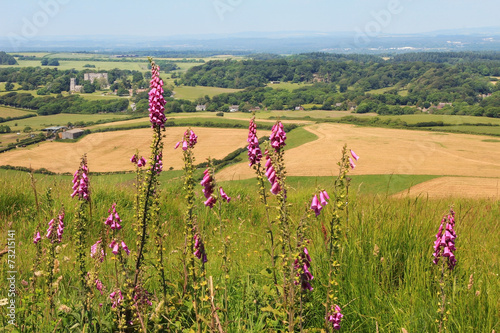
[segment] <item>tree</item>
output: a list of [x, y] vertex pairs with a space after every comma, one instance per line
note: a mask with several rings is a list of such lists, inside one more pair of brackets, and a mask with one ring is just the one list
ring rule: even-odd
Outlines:
[[60, 65], [58, 60], [56, 59], [51, 59], [48, 63], [49, 66], [58, 66]]
[[95, 88], [93, 84], [92, 84], [88, 81], [87, 80], [83, 86], [83, 89], [85, 93], [91, 93], [95, 92]]
[[9, 82], [8, 81], [5, 85], [5, 89], [6, 91], [10, 91], [13, 90], [14, 86], [13, 83]]
[[41, 65], [43, 66], [47, 66], [49, 62], [50, 61], [46, 58], [43, 58], [41, 61]]

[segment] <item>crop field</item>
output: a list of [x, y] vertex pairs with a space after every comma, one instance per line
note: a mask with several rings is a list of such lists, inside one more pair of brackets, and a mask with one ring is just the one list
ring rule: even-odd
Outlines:
[[[147, 128], [132, 130], [91, 134], [74, 143], [54, 142], [46, 142], [36, 147], [30, 147], [8, 152], [2, 154], [1, 164], [31, 167], [35, 169], [44, 168], [58, 173], [73, 172], [74, 166], [79, 160], [83, 154], [87, 154], [89, 161], [89, 166], [92, 171], [98, 172], [121, 171], [131, 171], [135, 169], [128, 159], [139, 149], [140, 154], [146, 154], [151, 143], [151, 130]], [[246, 146], [246, 130], [232, 129], [194, 128], [200, 139], [198, 163], [204, 162], [208, 157], [220, 159], [238, 148]], [[174, 150], [175, 143], [182, 139], [185, 128], [176, 127], [167, 129], [165, 141], [164, 166], [166, 170], [172, 167], [178, 170], [182, 168], [182, 150]], [[53, 157], [48, 160], [47, 156]], [[148, 155], [143, 156], [149, 159]]]
[[[490, 177], [494, 180], [500, 178], [500, 154], [499, 143], [492, 141], [489, 137], [457, 134], [446, 134], [429, 132], [360, 127], [351, 125], [331, 124], [322, 124], [304, 127], [318, 136], [318, 140], [304, 144], [288, 151], [286, 158], [288, 174], [294, 176], [333, 176], [331, 168], [339, 158], [342, 146], [345, 142], [362, 157], [352, 175], [382, 174], [397, 175], [445, 175]], [[234, 180], [251, 178], [253, 173], [244, 162], [224, 169], [218, 173], [218, 178], [226, 180]], [[259, 136], [268, 134], [259, 132]]]
[[408, 196], [415, 197], [428, 197], [444, 199], [449, 199], [453, 197], [472, 198], [487, 198], [495, 200], [500, 200], [500, 178], [463, 177], [441, 177], [417, 184], [408, 188], [395, 195], [395, 197], [404, 197]]

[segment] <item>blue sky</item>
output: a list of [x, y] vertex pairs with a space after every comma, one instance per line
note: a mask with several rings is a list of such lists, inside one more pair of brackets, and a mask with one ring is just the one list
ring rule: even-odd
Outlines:
[[372, 0], [183, 0], [154, 0], [148, 1], [126, 0], [0, 0], [0, 36], [31, 34], [38, 36], [73, 35], [167, 36], [193, 34], [223, 34], [254, 31], [317, 31], [326, 32], [349, 31], [367, 31], [380, 29], [382, 33], [413, 33], [447, 29], [499, 26], [500, 0]]

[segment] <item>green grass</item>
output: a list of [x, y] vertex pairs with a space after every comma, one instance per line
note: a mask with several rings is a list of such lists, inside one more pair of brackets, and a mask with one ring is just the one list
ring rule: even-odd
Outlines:
[[184, 99], [194, 101], [198, 98], [206, 96], [212, 97], [219, 94], [226, 93], [231, 93], [236, 92], [242, 89], [235, 89], [214, 87], [194, 86], [196, 87], [186, 86], [180, 86], [174, 88], [175, 98], [178, 99]]
[[65, 114], [61, 113], [56, 115], [40, 116], [25, 119], [10, 121], [2, 124], [10, 126], [13, 132], [17, 131], [21, 131], [24, 127], [28, 126], [35, 130], [40, 130], [47, 127], [54, 126], [66, 126], [68, 122], [74, 123], [80, 121], [88, 122], [103, 121], [110, 120], [108, 121], [123, 119], [129, 117], [129, 115], [119, 114]]
[[486, 135], [491, 135], [500, 136], [500, 126], [444, 126], [442, 127], [432, 127], [431, 130], [435, 131], [439, 131], [457, 133], [471, 134]]
[[306, 83], [299, 83], [285, 82], [281, 82], [278, 84], [274, 84], [268, 83], [267, 86], [272, 88], [275, 89], [282, 89], [290, 91], [303, 87], [312, 86], [312, 84]]
[[7, 117], [18, 117], [30, 114], [32, 114], [35, 112], [31, 112], [17, 109], [8, 107], [0, 106], [0, 117], [6, 118]]
[[415, 124], [419, 122], [436, 122], [441, 121], [446, 124], [455, 125], [460, 125], [465, 123], [476, 124], [482, 124], [480, 123], [489, 124], [500, 125], [500, 118], [479, 117], [473, 116], [447, 115], [421, 114], [416, 114], [412, 115], [388, 116], [378, 116], [383, 119], [388, 118], [395, 119], [399, 119], [408, 123], [409, 124]]
[[[396, 199], [385, 196], [394, 180], [378, 176], [353, 176], [349, 202], [349, 219], [341, 215], [341, 250], [335, 254], [339, 265], [337, 302], [343, 309], [342, 331], [353, 332], [385, 332], [436, 332], [440, 268], [432, 265], [432, 246], [442, 216], [453, 203], [457, 219], [457, 266], [448, 277], [454, 287], [447, 290], [449, 315], [448, 328], [450, 332], [490, 332], [499, 330], [500, 285], [499, 274], [500, 207], [492, 200], [455, 199], [452, 203], [447, 200], [411, 199]], [[203, 234], [209, 262], [205, 265], [207, 276], [212, 276], [217, 287], [227, 286], [230, 299], [227, 315], [229, 320], [226, 332], [272, 332], [285, 330], [280, 326], [272, 328], [273, 316], [261, 309], [278, 301], [269, 278], [270, 259], [265, 250], [269, 248], [269, 238], [266, 229], [265, 212], [259, 200], [258, 189], [254, 181], [223, 183], [224, 189], [232, 198], [231, 202], [222, 206], [224, 221], [228, 226], [223, 233], [230, 238], [228, 253], [230, 257], [228, 280], [224, 279], [221, 256], [217, 252], [222, 249], [218, 222], [213, 211], [202, 205], [201, 185], [196, 185], [195, 212], [198, 217], [198, 228]], [[9, 170], [0, 170], [0, 220], [13, 222], [0, 224], [0, 232], [6, 236], [7, 229], [16, 231], [18, 303], [29, 293], [19, 281], [30, 279], [36, 251], [31, 239], [38, 225], [43, 235], [53, 214], [45, 198], [45, 190], [51, 187], [56, 212], [62, 204], [66, 207], [65, 229], [58, 257], [60, 263], [61, 287], [56, 295], [58, 305], [67, 305], [71, 310], [70, 315], [58, 310], [53, 318], [47, 312], [45, 277], [39, 277], [42, 307], [34, 319], [39, 331], [54, 331], [51, 319], [63, 321], [69, 327], [76, 324], [82, 302], [75, 265], [74, 232], [76, 200], [69, 198], [72, 176], [55, 176], [35, 175], [41, 211], [37, 212], [28, 174]], [[91, 228], [86, 238], [86, 249], [97, 240], [111, 204], [116, 201], [123, 227], [119, 233], [131, 249], [135, 249], [133, 194], [134, 174], [90, 176], [93, 202]], [[175, 298], [178, 280], [182, 281], [182, 250], [185, 207], [179, 172], [163, 172], [160, 211], [166, 256], [165, 263], [170, 284], [168, 294]], [[323, 327], [325, 291], [328, 269], [322, 225], [328, 226], [332, 211], [329, 203], [318, 218], [312, 217], [308, 220], [307, 247], [312, 258], [311, 267], [314, 291], [302, 294], [305, 313], [304, 329], [317, 332]], [[290, 227], [293, 233], [318, 186], [332, 193], [332, 178], [290, 178], [289, 201]], [[114, 264], [110, 251], [101, 267], [99, 277], [107, 288], [103, 296], [95, 291], [92, 305], [96, 310], [98, 322], [113, 324], [108, 294], [114, 289]], [[145, 288], [160, 295], [153, 266], [154, 252], [151, 238], [147, 248], [144, 276]], [[30, 313], [19, 303], [16, 319], [24, 323]], [[433, 176], [409, 176], [399, 183], [409, 185]], [[181, 313], [180, 322], [188, 321], [189, 312], [173, 302], [172, 306]], [[271, 218], [276, 216], [276, 197], [269, 197]], [[222, 308], [222, 289], [217, 289], [215, 301]], [[0, 323], [6, 324], [5, 307], [0, 307]], [[153, 306], [144, 310], [151, 314], [159, 303], [153, 298]], [[7, 270], [7, 260], [1, 260], [0, 265], [2, 273]], [[0, 299], [8, 296], [4, 287], [0, 292]], [[278, 225], [274, 225], [275, 236], [280, 236]], [[94, 267], [93, 261], [87, 258], [88, 267]], [[474, 283], [468, 288], [470, 274]], [[43, 269], [46, 256], [40, 263]]]

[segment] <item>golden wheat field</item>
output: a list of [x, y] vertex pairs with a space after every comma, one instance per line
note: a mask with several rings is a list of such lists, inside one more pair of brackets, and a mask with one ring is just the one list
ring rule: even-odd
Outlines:
[[[0, 165], [6, 165], [30, 167], [34, 169], [45, 168], [51, 171], [60, 173], [67, 172], [73, 173], [78, 167], [81, 156], [87, 154], [90, 171], [98, 172], [121, 171], [134, 170], [133, 165], [128, 161], [138, 148], [140, 153], [148, 160], [152, 135], [151, 128], [141, 129], [90, 134], [75, 143], [53, 142], [46, 142], [36, 146], [18, 149], [1, 154], [0, 159]], [[202, 163], [209, 157], [220, 159], [240, 147], [244, 147], [246, 143], [247, 131], [243, 129], [192, 128], [199, 137], [196, 149], [196, 163]], [[181, 140], [185, 129], [178, 126], [166, 129], [164, 143], [164, 170], [172, 167], [178, 170], [183, 166], [181, 149], [174, 150], [175, 143]]]
[[[317, 135], [318, 139], [287, 151], [285, 158], [288, 174], [294, 176], [331, 176], [336, 174], [337, 170], [336, 164], [340, 157], [342, 147], [345, 143], [361, 157], [351, 175], [380, 174], [406, 174], [458, 176], [483, 177], [480, 183], [488, 186], [478, 186], [472, 181], [460, 178], [447, 186], [442, 182], [440, 191], [452, 190], [460, 193], [469, 193], [473, 196], [481, 194], [484, 188], [486, 194], [480, 196], [495, 196], [497, 192], [496, 185], [500, 177], [500, 142], [488, 142], [489, 137], [483, 136], [391, 129], [364, 127], [340, 124], [321, 124], [304, 127], [309, 131]], [[218, 179], [225, 180], [250, 178], [255, 175], [245, 162], [223, 169], [218, 175]], [[464, 183], [458, 188], [461, 179]], [[268, 133], [258, 133], [263, 135]]]

